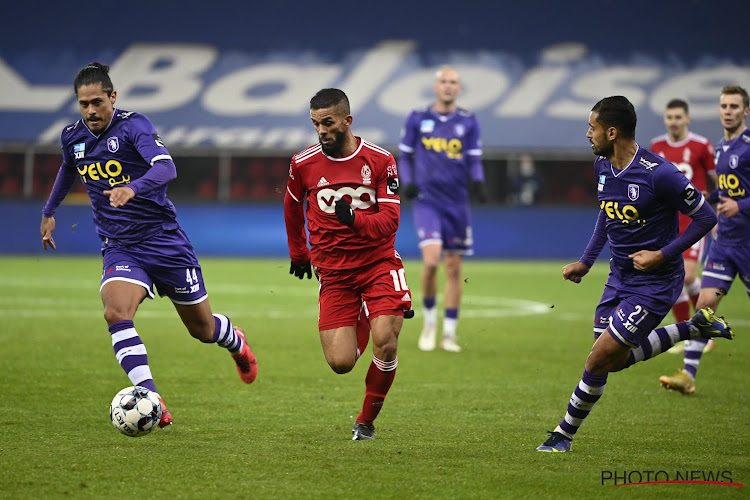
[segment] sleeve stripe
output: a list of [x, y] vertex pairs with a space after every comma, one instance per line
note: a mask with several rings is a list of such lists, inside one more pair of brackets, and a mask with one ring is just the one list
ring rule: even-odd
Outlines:
[[321, 151], [321, 146], [317, 145], [295, 156], [294, 160], [298, 163], [302, 161], [315, 155]]
[[150, 165], [152, 166], [154, 165], [156, 161], [163, 160], [172, 160], [172, 157], [169, 155], [157, 155], [150, 161]]
[[692, 210], [688, 213], [684, 214], [687, 216], [691, 216], [701, 208], [705, 201], [705, 197], [701, 196], [701, 200], [699, 204]]
[[408, 153], [413, 153], [415, 150], [415, 148], [407, 146], [408, 145], [403, 144], [399, 144], [398, 148], [402, 151]]
[[297, 202], [299, 203], [300, 201], [290, 190], [288, 186], [287, 187], [287, 191], [292, 198]]
[[396, 199], [386, 198], [378, 198], [377, 201], [377, 203], [393, 203], [401, 205], [400, 204], [400, 200]]
[[367, 141], [363, 140], [362, 139], [362, 144], [367, 147], [386, 156], [390, 156], [390, 152], [371, 143]]

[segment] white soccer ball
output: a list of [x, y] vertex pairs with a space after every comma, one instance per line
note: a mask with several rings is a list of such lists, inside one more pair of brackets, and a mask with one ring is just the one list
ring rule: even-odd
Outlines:
[[162, 415], [162, 410], [158, 394], [142, 386], [130, 386], [119, 391], [113, 399], [110, 408], [110, 415], [113, 426], [123, 434], [132, 437], [142, 436], [151, 432], [158, 424]]

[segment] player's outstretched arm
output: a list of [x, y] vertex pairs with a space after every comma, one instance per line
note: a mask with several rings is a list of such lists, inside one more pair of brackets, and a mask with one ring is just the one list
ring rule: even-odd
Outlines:
[[40, 230], [42, 238], [43, 248], [46, 252], [48, 244], [52, 250], [56, 250], [56, 245], [52, 236], [52, 232], [54, 231], [56, 223], [54, 216], [48, 217], [44, 217], [43, 215], [41, 223]]
[[579, 261], [574, 263], [569, 264], [563, 267], [563, 279], [572, 281], [575, 283], [580, 283], [582, 279], [589, 271], [590, 267], [583, 263]]

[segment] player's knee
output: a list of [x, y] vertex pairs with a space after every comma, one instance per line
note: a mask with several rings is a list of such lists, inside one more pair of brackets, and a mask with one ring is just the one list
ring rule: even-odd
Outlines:
[[126, 309], [119, 307], [111, 305], [105, 306], [103, 315], [105, 320], [109, 325], [122, 321], [128, 321], [132, 320], [134, 315]]
[[460, 266], [446, 266], [445, 270], [446, 278], [446, 279], [453, 280], [460, 280], [461, 276], [461, 271]]
[[395, 359], [397, 352], [397, 335], [394, 335], [381, 342], [373, 342], [373, 353], [377, 358], [382, 360], [389, 359]]
[[426, 260], [423, 264], [423, 269], [426, 274], [431, 276], [436, 275], [438, 270], [439, 262], [438, 260], [434, 261], [428, 261]]
[[349, 372], [353, 369], [354, 365], [353, 360], [341, 359], [328, 359], [328, 363], [332, 370], [337, 374], [344, 374]]
[[625, 368], [627, 358], [623, 359], [621, 356], [609, 355], [604, 356], [600, 356], [593, 358], [590, 357], [586, 364], [586, 370], [590, 373], [597, 375], [605, 375], [609, 373], [619, 371]]

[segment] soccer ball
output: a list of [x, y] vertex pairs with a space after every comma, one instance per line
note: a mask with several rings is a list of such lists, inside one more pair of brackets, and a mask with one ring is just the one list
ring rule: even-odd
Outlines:
[[119, 391], [113, 399], [110, 406], [110, 415], [112, 423], [117, 430], [130, 437], [137, 437], [150, 433], [158, 424], [162, 415], [162, 409], [158, 394], [142, 386], [130, 386]]

